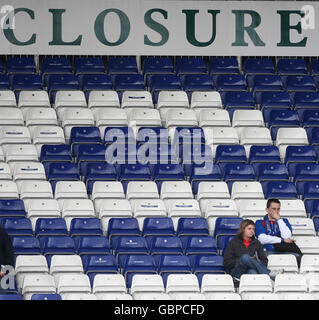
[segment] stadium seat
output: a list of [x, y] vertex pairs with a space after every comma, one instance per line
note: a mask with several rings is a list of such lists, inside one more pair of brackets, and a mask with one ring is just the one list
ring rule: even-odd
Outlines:
[[226, 74], [221, 74], [216, 76], [215, 81], [215, 85], [217, 90], [220, 91], [246, 91], [247, 89], [247, 85], [246, 80], [243, 75], [239, 74], [230, 74], [232, 75]]
[[72, 233], [71, 235], [72, 229], [70, 229], [70, 235], [76, 236], [75, 241], [77, 254], [81, 256], [83, 255], [110, 254], [110, 248], [109, 243], [106, 237], [99, 235], [92, 235], [94, 234], [78, 236], [80, 235]]
[[150, 293], [150, 295], [154, 293], [160, 294], [164, 294], [165, 290], [163, 282], [162, 277], [158, 275], [146, 274], [137, 274], [133, 276], [131, 285], [130, 292], [132, 295], [134, 300], [137, 300], [145, 295], [148, 296]]
[[262, 219], [265, 215], [265, 210], [267, 201], [263, 199], [254, 199], [253, 201], [246, 199], [248, 200], [241, 200], [238, 204], [239, 216], [244, 219], [246, 218], [250, 218], [254, 217]]
[[162, 200], [175, 199], [193, 199], [193, 195], [191, 187], [188, 181], [176, 181], [176, 177], [175, 180], [173, 177], [173, 181], [163, 181], [161, 188], [160, 197]]
[[128, 74], [125, 73], [121, 74], [116, 74], [112, 76], [113, 87], [114, 89], [115, 90], [119, 92], [120, 91], [133, 90], [131, 91], [138, 90], [145, 90], [144, 80], [142, 75], [140, 74]]
[[293, 238], [295, 238], [297, 246], [298, 246], [303, 254], [318, 254], [319, 252], [318, 247], [319, 249], [319, 244], [318, 237], [316, 236], [297, 236]]
[[102, 59], [103, 58], [87, 57], [77, 57], [74, 62], [74, 70], [76, 74], [87, 73], [103, 73], [105, 72], [104, 63]]
[[245, 299], [245, 296], [254, 293], [272, 293], [273, 289], [271, 280], [269, 276], [264, 274], [243, 274], [240, 279], [240, 281], [238, 293], [241, 295], [242, 299]]
[[71, 220], [70, 229], [70, 236], [97, 236], [102, 235], [102, 228], [101, 221], [97, 218], [92, 218], [94, 217], [90, 218], [74, 218]]
[[218, 251], [217, 250], [217, 246], [214, 238], [210, 236], [192, 236], [187, 238], [185, 246], [185, 254], [189, 256], [196, 255], [209, 255], [207, 254], [217, 255]]
[[259, 91], [261, 92], [256, 92], [255, 95], [257, 105], [259, 105], [259, 109], [263, 111], [267, 109], [276, 109], [274, 108], [289, 109], [291, 106], [291, 102], [289, 93], [284, 91]]
[[[18, 103], [18, 107], [23, 111], [26, 109], [38, 107], [43, 108], [50, 108], [51, 106], [49, 98], [47, 91], [43, 90], [35, 90], [37, 91], [29, 90], [21, 90], [19, 96]], [[5, 102], [10, 104], [7, 106], [16, 106], [16, 103], [15, 98], [11, 97], [10, 91], [5, 92], [7, 93], [1, 92], [1, 96]]]
[[2, 126], [0, 129], [0, 143], [1, 145], [8, 144], [30, 144], [31, 142], [31, 136], [29, 131], [27, 127], [21, 126]]
[[54, 279], [51, 275], [45, 274], [29, 274], [24, 277], [23, 285], [21, 293], [23, 294], [25, 300], [30, 300], [33, 294], [39, 293], [52, 294], [56, 293], [56, 289]]
[[9, 144], [11, 145], [7, 145], [4, 149], [4, 153], [6, 160], [6, 161], [9, 165], [12, 172], [14, 169], [14, 165], [18, 162], [34, 162], [34, 163], [38, 162], [38, 154], [37, 150], [35, 146], [31, 144]]
[[36, 67], [34, 59], [30, 57], [8, 57], [6, 61], [6, 71], [8, 74], [23, 73], [36, 73]]
[[41, 72], [42, 74], [53, 73], [72, 73], [72, 66], [70, 60], [67, 58], [53, 57], [55, 58], [44, 58], [42, 61]]
[[165, 217], [158, 217], [154, 218], [148, 217], [144, 219], [142, 230], [142, 234], [145, 238], [153, 236], [174, 236], [175, 234], [173, 222], [171, 218]]
[[0, 125], [2, 126], [17, 125], [22, 126], [24, 125], [24, 121], [23, 114], [21, 110], [15, 107], [1, 107], [1, 114]]
[[41, 251], [40, 244], [38, 239], [32, 236], [13, 236], [11, 237], [12, 243], [12, 245], [14, 249], [14, 254], [17, 255], [40, 255]]
[[245, 62], [244, 68], [244, 72], [246, 76], [250, 74], [274, 74], [275, 72], [274, 64], [271, 58], [248, 58]]
[[11, 236], [33, 236], [33, 232], [31, 223], [29, 219], [28, 218], [20, 217], [12, 217], [8, 218], [2, 218], [1, 221], [1, 225], [4, 230]]
[[296, 59], [282, 58], [278, 60], [277, 65], [277, 71], [279, 75], [294, 75], [307, 74], [308, 72], [306, 63], [304, 59]]
[[41, 199], [39, 198], [48, 199], [52, 199], [53, 197], [52, 188], [49, 182], [47, 181], [32, 181], [24, 180], [26, 181], [21, 181], [21, 182], [18, 187], [19, 189], [20, 199], [24, 200], [31, 199]]
[[266, 199], [271, 198], [292, 199], [297, 199], [298, 195], [297, 196], [297, 191], [295, 186], [292, 182], [282, 181], [265, 181], [261, 182], [264, 191], [265, 197]]
[[314, 80], [311, 76], [305, 75], [290, 75], [282, 77], [285, 89], [288, 92], [295, 91], [293, 92], [299, 91], [304, 92], [308, 92], [308, 91], [312, 92], [316, 91], [316, 86]]
[[167, 276], [166, 293], [170, 295], [173, 299], [178, 299], [179, 295], [185, 295], [197, 293], [198, 294], [194, 296], [197, 296], [199, 300], [201, 296], [199, 294], [200, 290], [198, 280], [196, 276], [192, 274], [171, 274]]
[[43, 300], [62, 300], [61, 296], [59, 294], [55, 294], [51, 293], [53, 294], [34, 294], [31, 296], [31, 300], [38, 300], [36, 301]]
[[229, 57], [221, 58], [217, 57], [219, 58], [212, 58], [210, 61], [209, 68], [209, 72], [211, 75], [218, 74], [240, 74], [239, 70], [238, 61], [234, 58]]
[[288, 170], [285, 164], [280, 163], [276, 163], [269, 162], [265, 163], [255, 163], [253, 164], [253, 168], [254, 168], [257, 180], [261, 182], [264, 181], [289, 181], [289, 175]]
[[115, 57], [111, 57], [108, 61], [107, 68], [107, 72], [108, 74], [127, 73], [133, 73], [133, 74], [138, 72], [137, 63], [135, 58], [127, 57], [121, 57], [123, 58]]
[[144, 60], [143, 67], [143, 74], [144, 76], [148, 74], [157, 74], [157, 73], [161, 74], [165, 74], [174, 73], [174, 66], [172, 61], [170, 58], [162, 57], [148, 57]]
[[109, 274], [114, 273], [118, 273], [118, 268], [115, 257], [110, 254], [106, 254], [102, 253], [104, 254], [94, 254], [82, 255], [83, 268], [84, 268], [85, 273], [89, 275], [89, 276], [91, 280], [91, 275], [95, 276], [102, 273], [106, 273]]
[[285, 273], [298, 273], [298, 269], [296, 257], [294, 255], [290, 254], [272, 254], [268, 255], [268, 263], [267, 267], [271, 270], [284, 270]]
[[62, 218], [39, 218], [36, 220], [35, 227], [35, 234], [37, 237], [42, 236], [47, 236], [45, 235], [52, 236], [61, 235], [68, 236], [68, 232], [66, 223], [64, 219]]
[[283, 85], [283, 83], [281, 77], [277, 75], [260, 75], [256, 74], [258, 75], [248, 75], [247, 78], [247, 83], [254, 93], [260, 91], [264, 91], [279, 92], [284, 90]]
[[274, 286], [274, 293], [279, 294], [280, 298], [285, 300], [286, 299], [293, 298], [293, 295], [297, 293], [300, 294], [306, 293], [308, 288], [307, 289], [307, 284], [306, 279], [303, 275], [297, 274], [281, 274], [276, 277], [276, 278]]
[[266, 162], [273, 163], [280, 163], [280, 155], [278, 147], [270, 145], [252, 145], [250, 149], [249, 154], [248, 162], [251, 164], [258, 163], [262, 162], [262, 163]]
[[295, 92], [293, 95], [292, 104], [295, 110], [296, 109], [309, 109], [318, 108], [319, 102], [319, 93], [317, 92]]
[[123, 92], [121, 104], [121, 108], [125, 108], [123, 109], [130, 108], [152, 108], [154, 107], [151, 94], [147, 91], [143, 91], [137, 90], [139, 91], [133, 91], [127, 90]]
[[222, 102], [221, 97], [219, 92], [215, 91], [195, 91], [192, 93], [190, 107], [195, 110], [199, 110], [209, 108], [207, 109], [214, 108], [222, 108]]
[[232, 186], [231, 197], [231, 198], [235, 200], [244, 199], [264, 199], [264, 195], [263, 190], [261, 183], [257, 182], [248, 181], [242, 182], [237, 182], [235, 181]]
[[207, 108], [199, 110], [198, 119], [199, 126], [203, 128], [208, 127], [221, 127], [225, 126], [226, 127], [230, 127], [231, 125], [230, 118], [229, 114], [227, 110], [219, 109], [215, 108], [211, 110]]
[[112, 90], [113, 87], [111, 77], [105, 74], [91, 73], [80, 74], [78, 77], [81, 90], [83, 90], [85, 94], [86, 97], [91, 95], [89, 93], [93, 90]]
[[61, 275], [58, 281], [57, 288], [57, 293], [59, 293], [62, 297], [63, 300], [64, 298], [64, 294], [69, 293], [91, 293], [91, 287], [89, 279], [87, 275], [81, 274], [77, 274], [79, 275], [73, 274], [75, 275]]
[[27, 127], [42, 125], [52, 125], [56, 126], [58, 125], [58, 121], [56, 113], [54, 109], [45, 107], [39, 107], [37, 108], [28, 108], [25, 112], [25, 122]]
[[118, 108], [120, 107], [120, 103], [119, 99], [118, 94], [116, 91], [110, 90], [94, 90], [90, 92], [88, 100], [88, 108], [92, 109], [99, 108], [109, 107], [114, 108]]

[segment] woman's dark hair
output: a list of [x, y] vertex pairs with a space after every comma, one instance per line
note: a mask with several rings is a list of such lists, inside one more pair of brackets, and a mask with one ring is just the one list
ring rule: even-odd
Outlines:
[[253, 221], [249, 219], [246, 219], [242, 221], [240, 225], [237, 233], [237, 237], [241, 239], [243, 239], [244, 231], [247, 226], [251, 225], [255, 226], [255, 225], [254, 221]]
[[280, 201], [278, 199], [274, 198], [271, 198], [267, 200], [267, 202], [266, 207], [269, 208], [271, 204], [271, 203], [275, 203], [280, 204]]

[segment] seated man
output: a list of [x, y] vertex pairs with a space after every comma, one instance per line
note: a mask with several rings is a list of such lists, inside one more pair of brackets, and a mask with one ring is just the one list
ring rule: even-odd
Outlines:
[[256, 236], [266, 250], [266, 255], [279, 253], [280, 254], [291, 254], [295, 256], [299, 267], [302, 255], [302, 254], [299, 248], [295, 243], [295, 241], [292, 237], [292, 228], [287, 218], [281, 218], [280, 213], [280, 201], [277, 199], [268, 199], [266, 211], [267, 215], [264, 216], [263, 220], [256, 220]]

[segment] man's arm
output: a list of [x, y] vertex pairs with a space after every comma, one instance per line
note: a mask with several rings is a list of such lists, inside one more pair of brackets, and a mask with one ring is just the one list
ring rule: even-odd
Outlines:
[[281, 218], [282, 219], [277, 220], [278, 225], [280, 230], [281, 238], [286, 239], [290, 238], [292, 237], [292, 233], [290, 228], [287, 225], [285, 221]]
[[266, 234], [266, 229], [263, 227], [262, 222], [264, 220], [258, 220], [257, 222], [256, 220], [255, 234], [257, 238], [261, 243], [263, 245], [270, 244], [281, 243], [282, 240], [281, 237], [271, 236]]

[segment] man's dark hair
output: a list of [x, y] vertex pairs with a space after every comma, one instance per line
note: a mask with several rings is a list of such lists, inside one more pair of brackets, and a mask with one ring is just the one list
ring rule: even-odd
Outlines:
[[274, 198], [271, 198], [267, 200], [267, 204], [266, 207], [269, 208], [271, 204], [272, 203], [276, 203], [280, 204], [280, 201], [278, 199]]

